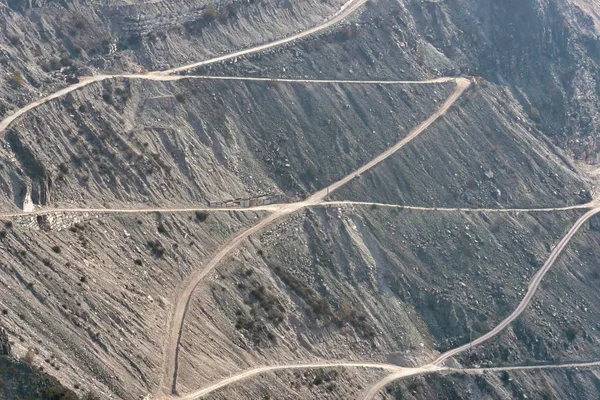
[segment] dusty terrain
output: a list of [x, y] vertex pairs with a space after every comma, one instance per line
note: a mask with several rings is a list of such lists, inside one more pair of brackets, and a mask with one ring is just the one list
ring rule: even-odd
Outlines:
[[[1, 156], [0, 309], [16, 357], [35, 347], [34, 366], [41, 366], [80, 395], [91, 389], [108, 398], [237, 398], [285, 396], [291, 398], [427, 398], [467, 394], [471, 398], [557, 397], [594, 398], [598, 354], [596, 273], [598, 238], [596, 178], [577, 165], [596, 162], [598, 37], [593, 3], [527, 1], [501, 5], [491, 1], [282, 3], [266, 1], [244, 3], [138, 2], [8, 2], [0, 7], [5, 34], [2, 51]], [[253, 209], [209, 209], [206, 201], [265, 195], [284, 194], [290, 203]]]

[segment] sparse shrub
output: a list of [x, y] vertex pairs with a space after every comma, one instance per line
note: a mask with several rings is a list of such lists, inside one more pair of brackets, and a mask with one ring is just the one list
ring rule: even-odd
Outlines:
[[580, 332], [580, 328], [574, 323], [570, 323], [568, 326], [566, 333], [567, 339], [571, 342], [575, 340], [579, 334]]
[[114, 98], [111, 93], [105, 92], [102, 95], [103, 100], [108, 104], [113, 105], [115, 104], [114, 99]]
[[119, 96], [120, 96], [123, 102], [126, 103], [128, 99], [129, 100], [131, 96], [129, 91], [124, 89], [120, 87], [115, 89], [115, 93]]
[[33, 348], [28, 348], [27, 352], [26, 353], [23, 357], [22, 360], [28, 364], [31, 365], [33, 364], [35, 357], [35, 352]]
[[541, 115], [538, 109], [532, 105], [530, 108], [530, 112], [529, 113], [530, 117], [535, 123], [539, 124], [541, 121]]
[[287, 286], [307, 303], [306, 311], [312, 319], [334, 323], [340, 327], [347, 325], [351, 326], [362, 336], [370, 340], [377, 334], [365, 316], [360, 314], [346, 302], [341, 302], [336, 311], [332, 308], [327, 300], [305, 283], [281, 267], [275, 266], [273, 270], [281, 280]]
[[61, 67], [60, 60], [56, 58], [52, 58], [49, 62], [49, 66], [50, 70], [59, 70]]
[[73, 61], [69, 56], [65, 55], [63, 55], [60, 60], [60, 64], [64, 67], [69, 67], [73, 65]]
[[168, 231], [164, 224], [160, 223], [159, 224], [157, 228], [157, 231], [161, 234], [166, 234]]
[[227, 6], [222, 6], [218, 11], [218, 19], [222, 22], [226, 21], [229, 18], [230, 14], [230, 8]]
[[217, 18], [218, 14], [217, 10], [214, 4], [208, 4], [203, 14], [203, 19], [208, 22], [212, 22], [213, 21]]
[[142, 42], [142, 36], [138, 34], [132, 34], [132, 35], [125, 39], [123, 42], [124, 46], [130, 48], [136, 48], [140, 46]]
[[62, 253], [60, 252], [62, 251], [60, 246], [56, 245], [55, 245], [53, 246], [52, 247], [52, 251], [58, 254]]
[[134, 262], [134, 264], [138, 266], [142, 266], [143, 265], [143, 261], [140, 259], [135, 259]]
[[80, 276], [80, 282], [83, 283], [87, 283], [88, 281], [87, 277], [86, 276], [82, 276], [81, 278]]
[[149, 247], [152, 254], [157, 258], [161, 258], [164, 254], [166, 250], [165, 249], [161, 242], [157, 240], [151, 240], [147, 242], [147, 246]]
[[195, 213], [195, 217], [198, 222], [204, 222], [208, 217], [208, 213], [201, 211], [196, 211]]
[[359, 34], [360, 30], [360, 28], [356, 25], [347, 25], [339, 28], [339, 29], [334, 35], [335, 40], [342, 42], [345, 41], [349, 40], [355, 37]]
[[175, 97], [177, 101], [181, 103], [185, 103], [187, 99], [185, 94], [183, 93], [178, 93]]
[[60, 163], [58, 167], [60, 172], [65, 175], [67, 175], [69, 173], [69, 169], [68, 165], [64, 163]]
[[16, 86], [19, 87], [23, 86], [25, 82], [25, 80], [20, 71], [13, 71], [11, 75], [13, 81]]
[[306, 171], [306, 175], [309, 177], [310, 181], [314, 181], [316, 180], [318, 176], [318, 172], [315, 166], [312, 163], [308, 165]]

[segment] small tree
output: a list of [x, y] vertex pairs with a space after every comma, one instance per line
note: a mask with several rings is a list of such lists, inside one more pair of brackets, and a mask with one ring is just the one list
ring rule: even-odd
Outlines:
[[196, 211], [195, 216], [197, 221], [200, 222], [204, 222], [208, 217], [208, 213], [200, 211]]
[[20, 87], [24, 85], [25, 81], [20, 71], [13, 71], [11, 75], [14, 83], [15, 83], [16, 86]]
[[206, 8], [203, 14], [203, 17], [205, 21], [209, 22], [214, 21], [217, 17], [218, 15], [217, 10], [214, 4], [209, 4]]

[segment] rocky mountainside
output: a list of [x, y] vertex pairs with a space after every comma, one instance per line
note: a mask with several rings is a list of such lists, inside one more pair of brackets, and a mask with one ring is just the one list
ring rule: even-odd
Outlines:
[[[598, 4], [582, 0], [467, 1], [370, 1], [339, 24], [287, 44], [178, 72], [168, 79], [148, 71], [163, 70], [276, 40], [313, 27], [347, 8], [339, 1], [140, 1], [0, 0], [0, 118], [89, 75], [136, 73], [95, 82], [28, 110], [0, 133], [0, 321], [18, 358], [37, 350], [29, 370], [41, 367], [79, 396], [92, 389], [104, 398], [135, 399], [145, 396], [183, 395], [205, 388], [206, 398], [360, 398], [390, 371], [372, 365], [417, 367], [490, 331], [517, 307], [532, 280], [570, 227], [595, 203], [598, 105]], [[597, 398], [597, 370], [480, 371], [484, 368], [600, 360], [597, 279], [599, 224], [596, 216], [587, 221], [552, 266], [525, 312], [496, 337], [455, 356], [444, 366], [475, 369], [425, 374], [394, 382], [378, 393], [378, 398]], [[353, 173], [430, 118], [460, 88], [453, 79], [414, 84], [389, 81], [468, 76], [470, 84], [445, 113], [397, 152], [364, 173]], [[207, 202], [268, 195], [284, 195], [292, 204], [261, 209], [205, 210]], [[282, 367], [221, 386], [210, 386], [233, 375], [264, 366]], [[243, 240], [238, 235], [279, 210], [289, 211]], [[311, 195], [350, 174], [350, 181], [318, 201]], [[176, 337], [175, 364], [170, 366], [170, 338]], [[182, 326], [174, 325], [179, 304], [183, 304]], [[323, 367], [323, 362], [354, 363], [350, 366]], [[0, 397], [15, 396], [0, 385]], [[39, 214], [20, 213], [32, 206]], [[284, 369], [300, 363], [311, 367]]]
[[[27, 353], [23, 360], [17, 360], [12, 358], [11, 346], [9, 338], [4, 328], [0, 327], [0, 393], [4, 399], [36, 398], [66, 400], [76, 400], [80, 398], [72, 391], [64, 387], [54, 378], [43, 372], [43, 368], [38, 368], [31, 366], [35, 356], [35, 351], [32, 349]], [[93, 400], [93, 393], [86, 394], [88, 400]]]

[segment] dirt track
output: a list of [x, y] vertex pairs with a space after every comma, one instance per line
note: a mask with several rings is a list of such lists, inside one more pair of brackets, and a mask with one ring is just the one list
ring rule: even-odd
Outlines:
[[[89, 77], [80, 77], [80, 82], [66, 87], [52, 94], [37, 100], [23, 107], [0, 121], [0, 132], [4, 132], [16, 119], [35, 108], [50, 101], [82, 88], [93, 83], [100, 82], [109, 79], [134, 79], [158, 81], [168, 81], [191, 80], [191, 79], [221, 81], [243, 81], [260, 82], [314, 84], [326, 84], [371, 85], [375, 84], [384, 85], [399, 85], [397, 84], [416, 85], [452, 82], [456, 78], [448, 77], [444, 77], [420, 81], [408, 81], [404, 80], [388, 81], [344, 80], [323, 80], [249, 77], [216, 76], [194, 75], [165, 75], [160, 72], [150, 72], [146, 74], [126, 74], [104, 75], [97, 75]], [[206, 64], [219, 62], [215, 59], [205, 61]]]
[[[500, 209], [432, 208], [356, 202], [323, 202], [326, 196], [351, 180], [385, 160], [419, 135], [446, 112], [469, 86], [470, 80], [463, 78], [440, 78], [424, 81], [363, 81], [222, 77], [194, 76], [179, 76], [173, 74], [189, 69], [238, 57], [288, 43], [329, 28], [357, 11], [368, 0], [350, 0], [331, 18], [321, 25], [283, 39], [199, 62], [163, 71], [156, 71], [145, 74], [123, 74], [82, 77], [79, 82], [33, 102], [0, 121], [0, 133], [6, 130], [16, 119], [40, 105], [96, 82], [114, 78], [141, 79], [160, 81], [171, 81], [187, 79], [223, 80], [298, 83], [365, 84], [426, 84], [456, 81], [457, 88], [438, 110], [400, 141], [366, 164], [340, 180], [317, 192], [304, 201], [290, 204], [249, 208], [207, 209], [217, 211], [264, 210], [273, 213], [252, 227], [240, 233], [222, 247], [210, 261], [184, 281], [177, 290], [175, 305], [169, 321], [168, 341], [165, 347], [165, 355], [162, 387], [175, 393], [177, 375], [179, 346], [184, 320], [193, 291], [202, 279], [209, 273], [233, 250], [246, 239], [279, 219], [304, 207], [323, 205], [371, 205], [429, 211], [475, 211], [506, 212], [557, 211], [591, 207], [596, 203], [557, 208], [535, 209]], [[265, 372], [286, 369], [329, 367], [355, 367], [387, 369], [394, 372], [372, 386], [365, 395], [365, 399], [370, 399], [389, 383], [405, 377], [444, 370], [465, 373], [493, 371], [562, 368], [578, 368], [598, 366], [600, 362], [573, 364], [472, 369], [450, 369], [440, 366], [450, 357], [493, 338], [524, 312], [539, 287], [541, 281], [573, 236], [587, 220], [600, 211], [600, 207], [595, 207], [579, 219], [553, 250], [545, 264], [533, 277], [526, 294], [516, 309], [491, 331], [469, 343], [440, 355], [433, 363], [415, 368], [403, 368], [387, 364], [342, 362], [260, 367], [226, 379], [208, 387], [180, 397], [182, 399], [195, 399], [225, 386]], [[115, 209], [111, 210], [74, 208], [57, 210], [41, 210], [31, 213], [0, 213], [0, 217], [7, 217], [58, 212], [130, 213], [151, 212], [191, 212], [205, 209], [201, 208], [155, 209]]]
[[317, 192], [304, 201], [285, 205], [252, 227], [240, 233], [228, 243], [224, 245], [210, 261], [201, 268], [191, 274], [179, 287], [175, 294], [174, 307], [169, 321], [168, 338], [165, 347], [162, 388], [172, 393], [176, 393], [179, 343], [181, 338], [184, 320], [192, 293], [201, 280], [226, 256], [242, 242], [251, 235], [258, 232], [282, 217], [305, 207], [319, 204], [330, 193], [334, 191], [358, 175], [372, 168], [392, 155], [420, 134], [451, 107], [465, 90], [470, 86], [470, 80], [463, 78], [457, 78], [457, 87], [441, 107], [426, 120], [410, 132], [407, 136], [360, 168], [336, 182]]
[[444, 371], [467, 374], [479, 374], [487, 372], [517, 371], [574, 368], [588, 368], [600, 366], [600, 361], [562, 364], [513, 366], [485, 368], [470, 368], [466, 369], [454, 368], [449, 368], [431, 365], [414, 368], [406, 368], [391, 364], [377, 363], [343, 362], [331, 362], [296, 364], [265, 366], [251, 369], [224, 379], [202, 389], [179, 397], [170, 397], [170, 399], [193, 400], [200, 398], [222, 388], [251, 378], [264, 373], [276, 371], [301, 369], [316, 368], [333, 368], [337, 367], [350, 368], [368, 368], [395, 371], [379, 382], [378, 383], [384, 386], [373, 386], [366, 395], [372, 397], [376, 395], [379, 390], [394, 380], [411, 376], [420, 375]]
[[0, 218], [6, 218], [64, 213], [87, 214], [131, 214], [154, 213], [187, 213], [200, 211], [207, 212], [243, 212], [266, 211], [275, 212], [287, 206], [298, 206], [298, 209], [308, 207], [364, 206], [370, 206], [388, 208], [393, 208], [429, 212], [468, 212], [475, 213], [479, 212], [500, 213], [533, 213], [566, 211], [580, 209], [593, 208], [597, 205], [596, 201], [579, 205], [549, 208], [463, 208], [429, 207], [402, 205], [382, 203], [350, 201], [324, 201], [313, 205], [303, 201], [298, 203], [264, 205], [251, 207], [208, 207], [204, 206], [192, 207], [168, 207], [116, 208], [39, 208], [31, 212], [14, 212], [0, 213]]
[[[459, 353], [483, 343], [493, 338], [508, 326], [512, 322], [522, 314], [530, 303], [538, 288], [544, 276], [554, 264], [571, 239], [581, 227], [586, 222], [593, 216], [600, 212], [600, 207], [595, 207], [579, 218], [566, 234], [555, 247], [542, 267], [533, 277], [528, 287], [528, 291], [515, 310], [494, 328], [484, 335], [468, 343], [442, 354], [429, 365], [438, 366], [442, 364], [448, 359]], [[397, 373], [393, 373], [385, 377], [370, 388], [364, 396], [364, 400], [370, 400], [381, 390], [387, 385], [403, 377]], [[486, 370], [495, 371], [507, 370], [506, 368], [489, 368]], [[580, 364], [583, 365], [595, 366], [600, 364], [596, 362]], [[521, 367], [518, 369], [533, 369], [542, 367]], [[459, 368], [454, 371], [464, 371]], [[567, 367], [572, 364], [567, 364], [563, 367]], [[479, 369], [469, 369], [472, 371]]]
[[[219, 79], [240, 80], [245, 79], [232, 77], [226, 78], [194, 76], [174, 76], [173, 74], [200, 66], [207, 65], [261, 51], [295, 41], [326, 29], [340, 22], [355, 13], [368, 0], [350, 0], [342, 6], [340, 10], [322, 24], [317, 26], [282, 39], [249, 48], [198, 62], [162, 71], [154, 71], [143, 74], [127, 74], [99, 75], [83, 77], [79, 77], [79, 82], [61, 89], [56, 92], [45, 97], [37, 100], [23, 107], [0, 121], [0, 133], [4, 132], [12, 122], [22, 115], [44, 103], [63, 96], [90, 84], [113, 78], [119, 78], [140, 79], [160, 81], [171, 81], [185, 79]], [[248, 80], [261, 80], [261, 78], [245, 78]], [[445, 78], [440, 78], [439, 82], [443, 82]], [[282, 82], [293, 80], [281, 80]], [[310, 82], [310, 80], [304, 80], [304, 82]], [[331, 84], [336, 81], [330, 81]]]
[[522, 314], [530, 303], [540, 284], [543, 278], [550, 268], [552, 267], [563, 250], [572, 238], [586, 221], [600, 211], [600, 207], [596, 207], [580, 217], [567, 233], [554, 248], [543, 266], [533, 277], [528, 287], [528, 291], [515, 310], [506, 318], [502, 321], [493, 329], [489, 332], [471, 342], [442, 354], [432, 363], [436, 365], [442, 364], [447, 359], [461, 352], [485, 342], [493, 338], [509, 325], [513, 321]]
[[390, 364], [369, 363], [349, 362], [323, 362], [321, 363], [311, 363], [292, 365], [268, 366], [260, 367], [245, 371], [237, 375], [232, 376], [202, 389], [191, 393], [186, 394], [180, 397], [172, 397], [172, 399], [191, 400], [201, 397], [231, 384], [242, 381], [263, 373], [268, 372], [284, 370], [292, 370], [296, 369], [337, 367], [354, 368], [367, 368], [382, 369], [394, 371], [402, 370], [403, 368]]

